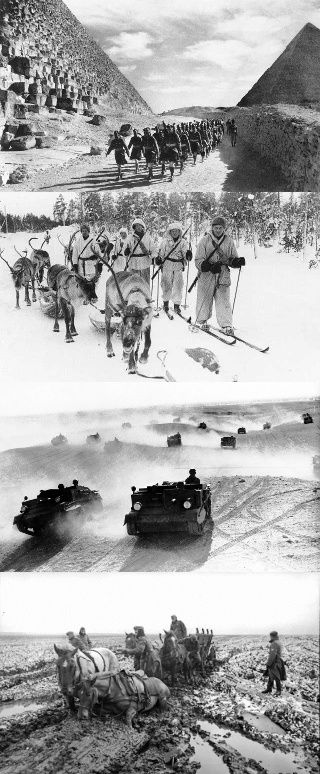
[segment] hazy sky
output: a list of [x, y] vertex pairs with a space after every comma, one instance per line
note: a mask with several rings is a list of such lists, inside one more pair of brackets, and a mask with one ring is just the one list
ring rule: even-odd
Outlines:
[[20, 383], [4, 384], [2, 388], [0, 412], [0, 416], [33, 415], [66, 412], [106, 410], [128, 407], [159, 406], [169, 406], [175, 404], [237, 402], [249, 401], [254, 403], [260, 400], [306, 399], [316, 397], [319, 392], [318, 386], [307, 382], [295, 383], [291, 382], [267, 383], [219, 383], [215, 385], [207, 383], [184, 383], [186, 384], [154, 382], [150, 381], [138, 384], [120, 383], [116, 385], [105, 383], [81, 383], [81, 386], [73, 382], [49, 384], [49, 383], [25, 382], [22, 389]]
[[196, 105], [235, 105], [282, 52], [291, 40], [308, 21], [320, 27], [319, 0], [306, 0], [294, 3], [289, 0], [217, 0], [129, 0], [92, 0], [89, 4], [83, 0], [66, 0], [67, 5], [137, 89], [154, 111], [160, 111], [176, 107]]
[[317, 573], [222, 574], [158, 573], [151, 574], [135, 573], [23, 573], [2, 573], [0, 577], [1, 632], [63, 633], [70, 629], [78, 630], [80, 626], [85, 626], [88, 632], [117, 632], [132, 630], [133, 625], [143, 625], [148, 632], [155, 633], [169, 627], [171, 614], [175, 614], [185, 622], [189, 631], [194, 631], [196, 626], [212, 629], [217, 634], [256, 633], [266, 636], [273, 629], [278, 629], [280, 633], [318, 634], [319, 588]]

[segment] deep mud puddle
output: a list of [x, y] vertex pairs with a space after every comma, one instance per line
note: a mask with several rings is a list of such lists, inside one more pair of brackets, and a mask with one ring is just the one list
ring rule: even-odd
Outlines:
[[[195, 754], [189, 761], [200, 764], [199, 771], [203, 774], [226, 774], [230, 774], [228, 766], [223, 761], [221, 757], [211, 748], [215, 741], [220, 745], [224, 743], [248, 760], [252, 759], [259, 763], [269, 774], [308, 774], [308, 770], [295, 760], [297, 753], [285, 753], [278, 750], [273, 751], [268, 749], [261, 744], [248, 738], [237, 732], [222, 728], [211, 722], [199, 721], [200, 729], [210, 735], [205, 738], [196, 733], [191, 743], [195, 746]], [[267, 717], [245, 713], [247, 720], [257, 727], [259, 721], [259, 730], [279, 735], [284, 733], [282, 729], [271, 721], [269, 721], [276, 730], [270, 731]], [[226, 751], [231, 752], [226, 746]]]
[[30, 712], [37, 711], [41, 709], [47, 708], [47, 704], [34, 702], [24, 702], [20, 700], [15, 701], [11, 701], [4, 704], [0, 705], [0, 720], [4, 720], [4, 719], [25, 713]]

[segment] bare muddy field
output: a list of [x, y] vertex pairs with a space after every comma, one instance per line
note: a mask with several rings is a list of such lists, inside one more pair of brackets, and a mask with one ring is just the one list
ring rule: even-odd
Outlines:
[[[0, 733], [1, 767], [3, 774], [31, 771], [50, 774], [83, 772], [87, 774], [124, 772], [128, 774], [164, 774], [172, 769], [189, 774], [198, 770], [204, 774], [215, 772], [219, 774], [303, 774], [317, 771], [318, 741], [318, 643], [315, 637], [283, 637], [288, 676], [281, 698], [261, 694], [266, 682], [262, 678], [267, 649], [261, 638], [252, 636], [216, 637], [217, 664], [207, 670], [205, 679], [196, 674], [194, 686], [186, 686], [180, 676], [176, 688], [172, 688], [168, 708], [162, 715], [156, 710], [138, 716], [133, 730], [128, 729], [121, 718], [117, 719], [102, 715], [80, 722], [67, 709], [59, 692], [53, 647], [57, 637], [3, 637], [0, 642], [2, 668], [0, 675]], [[117, 653], [122, 668], [132, 669], [131, 661], [120, 654], [125, 641], [123, 635], [96, 636], [93, 644], [109, 646]]]

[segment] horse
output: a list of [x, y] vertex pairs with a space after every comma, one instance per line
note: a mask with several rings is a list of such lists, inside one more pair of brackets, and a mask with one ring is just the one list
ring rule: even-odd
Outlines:
[[61, 690], [68, 703], [71, 710], [75, 710], [75, 704], [74, 699], [78, 692], [80, 682], [84, 678], [88, 678], [96, 673], [105, 672], [114, 673], [119, 670], [119, 666], [117, 657], [110, 649], [102, 647], [88, 650], [90, 657], [80, 650], [71, 646], [61, 648], [54, 644], [54, 649], [58, 657], [57, 662], [58, 677]]
[[111, 336], [111, 319], [113, 314], [119, 313], [122, 319], [121, 334], [123, 349], [123, 358], [128, 364], [129, 375], [136, 373], [136, 363], [141, 335], [144, 334], [144, 348], [139, 360], [142, 364], [147, 362], [151, 343], [151, 324], [153, 313], [149, 285], [138, 273], [123, 271], [113, 275], [106, 282], [105, 320], [106, 328], [106, 348], [108, 357], [114, 357]]
[[78, 694], [79, 698], [78, 720], [87, 719], [94, 705], [101, 700], [101, 708], [105, 708], [110, 714], [125, 715], [126, 724], [132, 729], [132, 720], [139, 711], [148, 711], [158, 704], [161, 712], [166, 708], [170, 692], [167, 686], [159, 679], [155, 677], [147, 677], [142, 674], [128, 673], [121, 669], [117, 674], [106, 672], [81, 681]]
[[178, 641], [173, 632], [164, 630], [165, 632], [165, 636], [163, 646], [160, 651], [160, 656], [163, 670], [171, 673], [171, 684], [173, 687], [176, 683], [178, 670], [182, 669], [186, 683], [192, 682], [192, 669], [189, 655], [185, 646]]
[[145, 644], [143, 640], [139, 640], [134, 633], [126, 633], [125, 648], [124, 652], [130, 655], [134, 655], [134, 668], [139, 669], [141, 664], [140, 657], [144, 660], [143, 668], [145, 673], [148, 677], [156, 677], [162, 680], [162, 668], [160, 654], [152, 644], [152, 650], [149, 648], [145, 651]]
[[84, 300], [88, 303], [97, 302], [96, 288], [97, 274], [93, 279], [88, 280], [80, 275], [73, 272], [64, 266], [55, 263], [49, 270], [47, 276], [48, 282], [48, 286], [54, 295], [55, 301], [55, 320], [53, 330], [55, 332], [59, 332], [59, 325], [58, 318], [60, 305], [63, 315], [66, 328], [65, 342], [70, 343], [74, 341], [73, 337], [78, 335], [76, 330], [74, 321], [75, 315], [75, 304]]

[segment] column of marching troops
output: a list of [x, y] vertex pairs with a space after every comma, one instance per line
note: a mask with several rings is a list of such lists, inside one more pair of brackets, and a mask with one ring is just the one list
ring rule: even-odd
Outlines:
[[222, 119], [210, 120], [205, 120], [169, 125], [164, 122], [151, 131], [150, 128], [144, 128], [142, 136], [137, 129], [133, 129], [133, 134], [127, 146], [119, 131], [115, 131], [106, 153], [107, 157], [113, 150], [118, 170], [117, 181], [123, 177], [122, 168], [127, 162], [127, 157], [134, 161], [137, 174], [143, 156], [148, 170], [148, 179], [152, 180], [154, 164], [161, 164], [161, 176], [164, 176], [167, 164], [169, 169], [171, 182], [177, 166], [182, 173], [187, 160], [191, 155], [195, 165], [199, 154], [202, 161], [220, 145], [225, 129], [230, 138], [232, 147], [236, 146], [237, 132], [237, 126], [234, 119], [227, 119], [226, 125]]
[[[97, 276], [97, 271], [101, 273], [104, 264], [99, 258], [107, 257], [109, 264], [116, 273], [125, 271], [138, 274], [148, 283], [152, 296], [154, 274], [157, 266], [161, 275], [161, 287], [164, 312], [169, 312], [169, 302], [173, 302], [174, 312], [181, 315], [181, 306], [184, 287], [184, 272], [192, 258], [191, 238], [186, 238], [190, 227], [184, 231], [181, 223], [177, 221], [170, 223], [159, 247], [148, 230], [143, 220], [135, 217], [130, 231], [121, 227], [113, 242], [108, 231], [103, 230], [103, 250], [98, 238], [90, 235], [90, 225], [84, 223], [74, 241], [71, 259], [74, 271], [89, 279]], [[245, 258], [239, 257], [233, 240], [227, 233], [227, 223], [223, 217], [215, 216], [198, 244], [195, 257], [195, 265], [198, 272], [197, 281], [196, 323], [205, 329], [212, 312], [214, 301], [217, 321], [222, 331], [229, 335], [233, 333], [232, 313], [230, 297], [231, 269], [239, 269], [245, 265]]]

